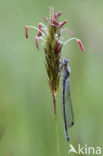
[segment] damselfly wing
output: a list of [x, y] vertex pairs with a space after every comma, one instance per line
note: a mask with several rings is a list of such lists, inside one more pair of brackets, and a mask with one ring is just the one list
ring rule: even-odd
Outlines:
[[74, 123], [74, 117], [72, 103], [70, 89], [70, 77], [68, 77], [67, 79], [66, 77], [65, 84], [65, 103], [66, 115], [67, 125], [68, 127], [72, 127]]

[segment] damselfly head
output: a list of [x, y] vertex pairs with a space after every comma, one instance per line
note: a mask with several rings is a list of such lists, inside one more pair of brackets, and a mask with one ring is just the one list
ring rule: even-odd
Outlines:
[[63, 59], [60, 63], [59, 68], [59, 73], [65, 65], [66, 67], [69, 61], [67, 60], [69, 59], [64, 58]]
[[69, 59], [64, 58], [62, 62], [64, 64], [62, 65], [67, 65], [69, 61], [67, 60]]

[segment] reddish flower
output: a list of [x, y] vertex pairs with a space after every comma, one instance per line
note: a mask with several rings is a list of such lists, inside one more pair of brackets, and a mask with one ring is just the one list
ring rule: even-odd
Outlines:
[[81, 51], [84, 51], [84, 48], [82, 43], [80, 39], [74, 37], [72, 38], [67, 39], [69, 40], [64, 41], [63, 39], [64, 37], [62, 36], [62, 32], [66, 30], [70, 35], [75, 35], [67, 28], [62, 28], [67, 22], [67, 20], [62, 21], [64, 22], [59, 22], [59, 16], [63, 14], [61, 11], [58, 11], [56, 14], [54, 8], [50, 8], [50, 18], [48, 19], [47, 17], [43, 17], [47, 24], [47, 26], [46, 26], [42, 23], [40, 23], [38, 24], [38, 28], [34, 26], [30, 26], [26, 25], [25, 30], [26, 34], [26, 38], [28, 38], [28, 29], [30, 28], [34, 29], [38, 32], [35, 38], [36, 48], [39, 50], [38, 40], [42, 40], [42, 44], [43, 42], [44, 46], [46, 46], [49, 37], [49, 39], [55, 39], [56, 40], [56, 44], [55, 46], [54, 45], [55, 41], [51, 40], [51, 42], [49, 46], [48, 44], [48, 48], [51, 44], [53, 44], [53, 48], [54, 46], [56, 49], [58, 49], [59, 44], [57, 44], [58, 43], [62, 44], [61, 45], [60, 47], [62, 48], [64, 46], [70, 41], [72, 40], [76, 40]]
[[77, 39], [78, 46], [79, 46], [81, 51], [84, 51], [84, 48], [82, 43], [80, 39]]
[[39, 31], [37, 36], [40, 37], [42, 34], [42, 28], [40, 23], [38, 26], [40, 31]]
[[38, 40], [38, 36], [35, 37], [36, 48], [39, 50]]
[[60, 23], [59, 26], [60, 24], [60, 28], [66, 24], [67, 22], [67, 20], [65, 20], [65, 21]]
[[26, 25], [25, 28], [26, 38], [28, 38], [28, 25]]
[[44, 16], [43, 15], [44, 20], [48, 23], [48, 18]]
[[69, 34], [74, 35], [74, 33], [72, 33], [67, 27], [66, 30]]
[[62, 15], [64, 13], [60, 11], [57, 11], [59, 12], [55, 15], [58, 17]]

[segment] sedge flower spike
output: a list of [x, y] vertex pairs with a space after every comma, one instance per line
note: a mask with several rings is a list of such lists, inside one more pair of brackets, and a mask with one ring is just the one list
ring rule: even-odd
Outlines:
[[28, 38], [28, 30], [31, 28], [37, 31], [38, 32], [36, 38], [35, 36], [35, 41], [36, 47], [39, 51], [39, 40], [41, 40], [44, 46], [45, 58], [46, 60], [45, 65], [49, 79], [49, 84], [52, 95], [56, 96], [57, 90], [58, 92], [59, 83], [60, 73], [58, 71], [59, 66], [60, 62], [61, 54], [62, 47], [66, 45], [69, 41], [73, 40], [77, 40], [76, 41], [81, 51], [85, 50], [84, 49], [81, 40], [77, 38], [69, 38], [68, 40], [64, 41], [63, 40], [62, 32], [65, 30], [66, 31], [71, 35], [75, 35], [67, 28], [63, 28], [64, 26], [67, 22], [67, 20], [65, 20], [61, 22], [59, 22], [59, 17], [64, 13], [60, 11], [59, 10], [56, 14], [54, 8], [50, 8], [50, 12], [49, 19], [47, 17], [43, 17], [46, 22], [46, 27], [43, 23], [39, 23], [38, 26], [38, 28], [34, 26], [28, 26], [27, 24], [25, 28], [26, 32], [26, 38]]

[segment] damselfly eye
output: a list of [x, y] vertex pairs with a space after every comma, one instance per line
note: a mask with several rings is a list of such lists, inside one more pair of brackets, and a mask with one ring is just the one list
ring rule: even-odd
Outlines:
[[63, 60], [63, 64], [66, 64], [64, 65], [68, 64], [68, 61], [65, 57]]

